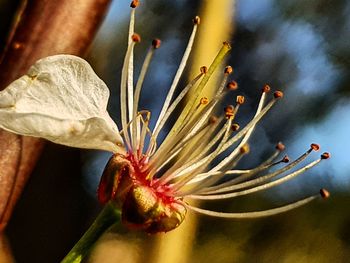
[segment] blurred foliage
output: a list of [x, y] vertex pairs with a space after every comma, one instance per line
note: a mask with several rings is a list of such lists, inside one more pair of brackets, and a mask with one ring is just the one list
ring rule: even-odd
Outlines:
[[[337, 195], [324, 202], [316, 202], [311, 205], [288, 213], [273, 217], [255, 220], [220, 220], [203, 217], [199, 229], [193, 257], [189, 262], [218, 262], [222, 263], [235, 262], [282, 262], [286, 263], [303, 262], [325, 263], [330, 262], [347, 262], [350, 255], [350, 233], [348, 227], [350, 220], [350, 212], [346, 207], [350, 200], [349, 195]], [[272, 205], [270, 201], [264, 200], [259, 196], [255, 199], [250, 199], [230, 205], [221, 205], [221, 210], [247, 210], [252, 203], [260, 208]], [[219, 209], [217, 205], [211, 209]]]
[[[243, 124], [253, 115], [260, 89], [267, 82], [275, 89], [283, 89], [288, 96], [284, 102], [276, 107], [257, 130], [252, 142], [252, 150], [256, 155], [242, 161], [242, 167], [251, 166], [262, 158], [275, 142], [289, 138], [305, 126], [323, 122], [338, 102], [348, 103], [350, 74], [350, 21], [349, 17], [350, 5], [348, 0], [288, 0], [284, 1], [272, 0], [253, 1], [238, 0], [238, 13], [237, 20], [230, 23], [236, 24], [236, 31], [232, 41], [234, 47], [229, 61], [235, 68], [235, 79], [239, 82], [240, 90], [248, 99], [240, 114], [239, 121]], [[187, 263], [205, 262], [217, 263], [240, 262], [348, 262], [350, 255], [350, 213], [348, 206], [350, 199], [349, 190], [342, 194], [334, 187], [335, 194], [326, 202], [317, 202], [286, 214], [258, 220], [234, 221], [201, 217], [192, 255]], [[17, 262], [40, 262], [43, 257], [49, 262], [57, 262], [81, 235], [95, 216], [98, 205], [87, 190], [85, 177], [81, 176], [81, 167], [96, 157], [94, 152], [71, 149], [61, 146], [50, 145], [46, 150], [32, 177], [16, 210], [8, 231], [9, 237]], [[142, 96], [141, 104], [157, 113], [161, 102], [153, 97], [163, 97], [179, 62], [191, 28], [190, 19], [196, 15], [201, 1], [147, 1], [142, 2], [137, 18], [137, 31], [143, 37], [142, 44], [137, 48], [135, 57], [136, 74], [139, 70], [145, 51], [154, 36], [164, 40], [163, 46], [156, 55], [145, 83], [146, 88]], [[98, 74], [111, 88], [112, 102], [109, 106], [114, 118], [118, 119], [118, 92], [119, 75], [126, 46], [127, 21], [121, 17], [128, 11], [128, 1], [117, 1], [93, 46], [89, 58]], [[233, 201], [209, 204], [211, 209], [227, 211], [247, 211], [279, 206], [280, 195], [285, 195], [284, 203], [294, 197], [289, 196], [287, 190], [282, 190], [282, 194], [258, 195]], [[152, 262], [151, 248], [155, 238], [139, 233], [134, 238], [141, 247], [137, 250], [139, 262]], [[1, 25], [0, 30], [1, 46], [8, 29], [16, 1], [1, 1], [0, 10]], [[299, 185], [291, 188], [296, 196], [305, 196], [304, 189], [313, 191], [321, 186], [319, 181], [309, 180], [305, 189]], [[302, 63], [304, 58], [311, 60], [320, 59], [318, 67], [310, 69]], [[334, 129], [349, 129], [349, 123], [341, 124]], [[103, 160], [96, 170], [100, 171], [104, 165]], [[320, 179], [322, 183], [330, 178]], [[294, 30], [299, 30], [301, 34], [296, 34]], [[304, 47], [311, 43], [311, 47]]]

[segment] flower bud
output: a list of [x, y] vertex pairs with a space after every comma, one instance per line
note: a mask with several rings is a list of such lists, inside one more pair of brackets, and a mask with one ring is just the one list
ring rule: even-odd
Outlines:
[[160, 191], [150, 186], [149, 181], [143, 179], [147, 176], [141, 172], [134, 169], [132, 163], [125, 156], [118, 154], [114, 154], [110, 159], [103, 173], [98, 190], [98, 195], [99, 201], [103, 204], [111, 202], [118, 208], [122, 208], [122, 220], [124, 224], [131, 228], [143, 230], [149, 233], [167, 232], [175, 228], [181, 224], [185, 217], [187, 211], [181, 199], [176, 199], [166, 194], [167, 188]]
[[127, 195], [122, 208], [122, 221], [128, 226], [132, 228], [141, 229], [149, 233], [167, 232], [175, 228], [181, 224], [185, 217], [186, 213], [186, 209], [182, 203], [166, 197], [165, 196], [161, 197], [157, 195], [153, 188], [139, 184], [140, 185], [133, 185]]

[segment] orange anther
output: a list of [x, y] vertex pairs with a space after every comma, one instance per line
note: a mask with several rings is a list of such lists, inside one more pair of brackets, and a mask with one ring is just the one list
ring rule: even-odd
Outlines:
[[274, 147], [278, 150], [281, 151], [285, 150], [285, 145], [281, 142], [277, 143], [278, 144]]
[[271, 90], [270, 86], [266, 84], [262, 89], [262, 92], [267, 93]]
[[200, 23], [200, 18], [201, 17], [197, 16], [193, 19], [193, 23], [197, 25], [201, 24]]
[[230, 66], [226, 66], [224, 72], [226, 74], [232, 74], [233, 72], [233, 68]]
[[131, 8], [135, 8], [139, 5], [139, 1], [137, 0], [133, 0], [130, 5]]
[[283, 95], [284, 95], [282, 91], [275, 91], [274, 94], [274, 98], [278, 99], [283, 97]]
[[152, 44], [153, 48], [158, 49], [159, 48], [161, 44], [161, 40], [159, 39], [154, 39], [152, 42]]
[[236, 90], [238, 87], [238, 85], [236, 81], [233, 81], [229, 82], [226, 86], [228, 90]]
[[323, 188], [321, 189], [320, 190], [320, 194], [323, 199], [326, 199], [330, 197], [330, 195], [329, 191]]
[[314, 143], [313, 142], [310, 146], [312, 150], [317, 151], [321, 148], [320, 147], [319, 144]]
[[241, 95], [240, 95], [236, 97], [236, 103], [240, 105], [242, 105], [245, 101], [245, 97]]
[[131, 38], [133, 42], [139, 43], [140, 41], [141, 43], [141, 39], [140, 35], [139, 35], [136, 33], [134, 33]]
[[202, 66], [201, 68], [200, 66], [200, 71], [202, 74], [206, 74], [208, 72], [208, 68], [206, 66]]

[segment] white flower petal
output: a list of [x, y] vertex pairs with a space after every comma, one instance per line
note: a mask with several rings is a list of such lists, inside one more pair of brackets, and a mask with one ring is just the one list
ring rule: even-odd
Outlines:
[[106, 85], [95, 73], [89, 64], [84, 60], [78, 57], [70, 55], [56, 55], [39, 60], [29, 69], [28, 73], [12, 83], [4, 90], [0, 92], [0, 127], [4, 129], [18, 134], [44, 138], [59, 144], [82, 148], [99, 149], [115, 152], [124, 152], [122, 139], [117, 126], [110, 117], [106, 109], [109, 96], [109, 91]]

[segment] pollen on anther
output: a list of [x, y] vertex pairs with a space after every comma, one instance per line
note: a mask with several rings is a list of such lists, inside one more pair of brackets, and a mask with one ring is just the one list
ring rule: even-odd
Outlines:
[[330, 195], [329, 191], [323, 188], [321, 189], [320, 190], [320, 194], [323, 199], [326, 199], [330, 197]]
[[235, 123], [233, 124], [232, 125], [231, 129], [232, 127], [232, 131], [236, 131], [239, 130], [240, 127], [239, 124]]
[[197, 16], [193, 19], [193, 23], [197, 25], [201, 24], [200, 23], [200, 18], [201, 17]]
[[204, 105], [208, 104], [209, 100], [207, 97], [202, 97], [200, 100], [200, 104]]
[[136, 8], [139, 4], [139, 0], [133, 0], [130, 5], [131, 8]]
[[225, 41], [223, 43], [224, 47], [225, 46], [229, 49], [231, 49], [231, 46], [229, 42]]
[[289, 163], [290, 161], [290, 159], [287, 155], [283, 157], [282, 162], [285, 163]]
[[200, 66], [200, 71], [202, 74], [206, 74], [208, 72], [208, 68], [206, 66], [202, 66], [201, 68]]
[[161, 40], [159, 39], [155, 39], [152, 41], [152, 45], [154, 49], [158, 49], [159, 48], [161, 44]]
[[284, 95], [282, 91], [275, 91], [274, 94], [274, 98], [278, 99], [283, 97], [283, 95]]
[[234, 115], [234, 107], [231, 105], [227, 106], [226, 106], [224, 110], [225, 112], [225, 117], [228, 119], [233, 117]]
[[250, 149], [249, 145], [247, 144], [243, 145], [240, 149], [240, 153], [242, 154], [246, 154], [249, 153]]
[[139, 34], [135, 33], [134, 33], [131, 38], [133, 42], [137, 43], [141, 42], [141, 38]]
[[228, 90], [237, 90], [238, 86], [237, 82], [235, 81], [231, 81], [226, 85], [228, 86], [226, 86]]
[[282, 142], [278, 142], [276, 146], [275, 147], [276, 149], [280, 151], [284, 151], [285, 150], [285, 146]]
[[245, 97], [241, 95], [238, 95], [236, 98], [236, 103], [240, 105], [244, 104], [245, 101]]
[[266, 93], [270, 92], [271, 89], [269, 85], [266, 84], [262, 89], [262, 92]]
[[320, 147], [319, 144], [314, 143], [313, 142], [310, 146], [312, 150], [317, 151], [321, 148]]
[[321, 155], [321, 159], [329, 159], [330, 157], [330, 153], [326, 152], [325, 152]]
[[226, 74], [232, 74], [233, 72], [233, 68], [230, 66], [226, 66], [224, 72]]

